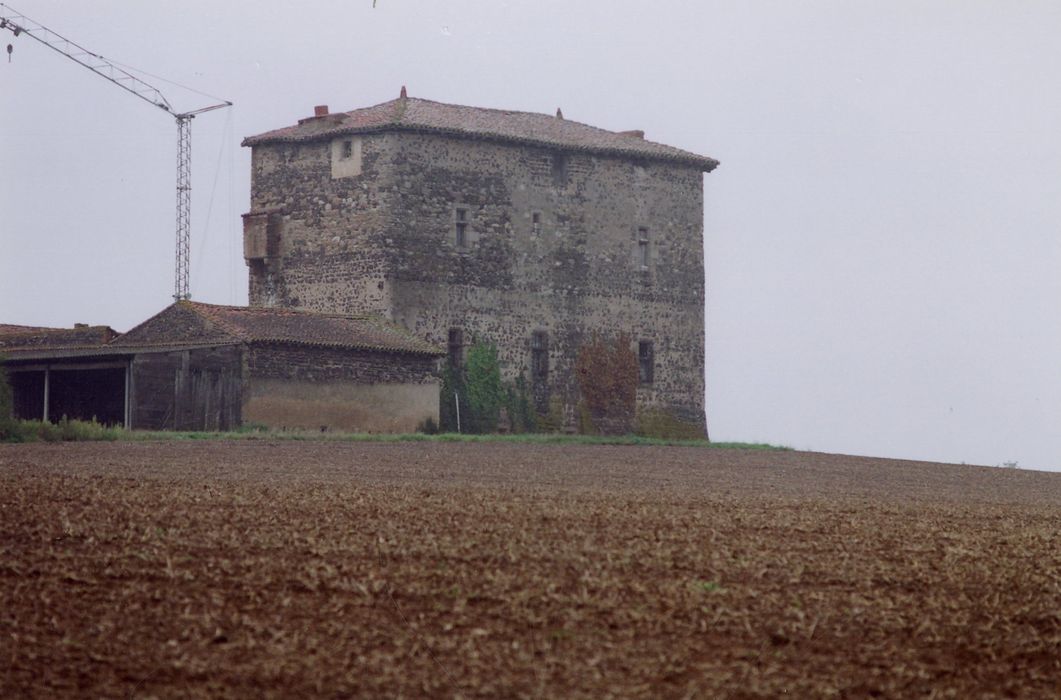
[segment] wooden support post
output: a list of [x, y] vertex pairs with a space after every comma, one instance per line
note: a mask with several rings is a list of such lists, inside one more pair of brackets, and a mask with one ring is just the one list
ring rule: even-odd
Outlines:
[[49, 422], [49, 405], [50, 383], [50, 367], [46, 366], [45, 368], [44, 383], [43, 412], [43, 422]]
[[131, 388], [132, 362], [132, 357], [125, 366], [124, 383], [124, 409], [123, 426], [125, 430], [131, 430], [131, 406], [130, 402]]

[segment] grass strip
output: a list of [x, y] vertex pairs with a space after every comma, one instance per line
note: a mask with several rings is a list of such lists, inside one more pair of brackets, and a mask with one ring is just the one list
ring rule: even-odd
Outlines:
[[16, 421], [15, 427], [6, 442], [115, 441], [246, 440], [280, 440], [358, 442], [424, 442], [503, 443], [526, 444], [677, 446], [694, 447], [785, 451], [793, 448], [762, 443], [714, 442], [704, 440], [668, 439], [631, 435], [618, 436], [574, 435], [551, 433], [508, 434], [404, 433], [399, 434], [330, 432], [292, 430], [272, 430], [250, 427], [228, 432], [190, 431], [141, 431], [103, 425], [93, 421], [63, 420], [56, 424], [39, 421]]

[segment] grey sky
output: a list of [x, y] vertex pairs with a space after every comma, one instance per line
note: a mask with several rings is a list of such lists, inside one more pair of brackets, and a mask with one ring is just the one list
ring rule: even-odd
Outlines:
[[[19, 0], [15, 8], [106, 57], [235, 102], [234, 110], [203, 115], [193, 122], [192, 294], [201, 301], [244, 304], [247, 295], [239, 216], [248, 206], [249, 154], [237, 144], [242, 137], [293, 123], [320, 103], [344, 111], [393, 99], [404, 83], [412, 96], [464, 104], [544, 112], [611, 129], [645, 129], [647, 138], [718, 158], [722, 167], [706, 178], [707, 370], [709, 429], [716, 440], [761, 440], [826, 451], [1061, 469], [1061, 223], [1061, 41], [1061, 5], [1053, 2], [692, 2], [392, 0], [297, 3], [266, 2], [92, 3]], [[0, 45], [15, 44], [12, 62], [0, 66], [0, 322], [65, 326], [77, 322], [107, 323], [122, 331], [165, 306], [172, 295], [176, 128], [170, 118], [32, 41], [3, 34]], [[204, 106], [210, 99], [158, 82], [179, 110]]]

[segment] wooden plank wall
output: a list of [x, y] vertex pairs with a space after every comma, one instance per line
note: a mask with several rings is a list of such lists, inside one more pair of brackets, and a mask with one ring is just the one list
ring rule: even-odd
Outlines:
[[242, 391], [243, 387], [242, 350], [241, 346], [222, 346], [211, 348], [139, 354], [133, 361], [132, 414], [132, 427], [139, 429], [199, 431], [233, 430], [241, 425]]

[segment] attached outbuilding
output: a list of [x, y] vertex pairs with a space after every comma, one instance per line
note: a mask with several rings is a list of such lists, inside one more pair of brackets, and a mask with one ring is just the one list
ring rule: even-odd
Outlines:
[[120, 335], [109, 327], [78, 324], [73, 328], [32, 327], [0, 324], [0, 358], [4, 358], [9, 380], [13, 390], [15, 417], [34, 419], [69, 417], [88, 420], [93, 417], [106, 424], [126, 424], [126, 375], [128, 363], [124, 357], [111, 355], [100, 351]]
[[[438, 391], [437, 364], [444, 351], [374, 316], [327, 314], [287, 309], [222, 306], [180, 300], [125, 334], [92, 344], [64, 344], [0, 334], [0, 346], [15, 394], [16, 413], [19, 417], [54, 420], [64, 415], [142, 429], [229, 430], [246, 423], [278, 428], [375, 432], [411, 432], [428, 419], [438, 421]], [[72, 384], [82, 389], [59, 395], [57, 388]]]

